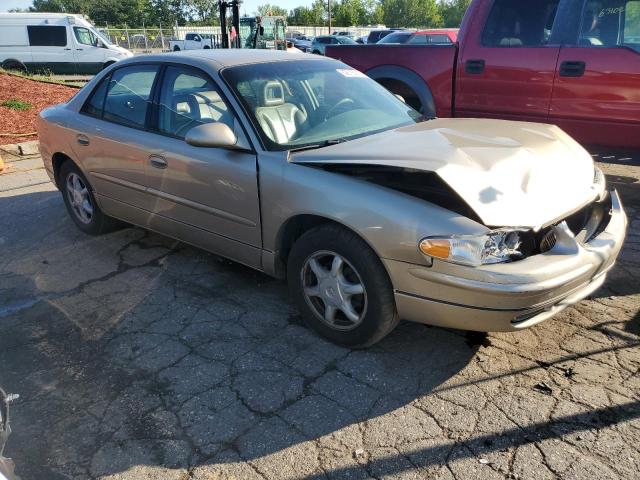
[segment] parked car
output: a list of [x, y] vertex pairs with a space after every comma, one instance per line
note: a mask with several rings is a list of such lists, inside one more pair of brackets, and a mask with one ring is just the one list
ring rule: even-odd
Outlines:
[[213, 38], [212, 34], [187, 33], [184, 40], [169, 40], [169, 49], [172, 51], [190, 50], [201, 49], [210, 49], [214, 47]]
[[0, 65], [6, 69], [15, 69], [33, 72], [46, 70], [53, 73], [82, 74], [93, 74], [122, 59], [131, 57], [133, 53], [112, 43], [79, 15], [52, 13], [0, 13]]
[[302, 32], [296, 31], [287, 31], [285, 35], [285, 39], [290, 40], [294, 40], [305, 36]]
[[364, 35], [355, 39], [356, 42], [360, 44], [367, 44], [368, 35]]
[[353, 40], [355, 40], [356, 36], [356, 34], [352, 32], [348, 31], [337, 31], [332, 35], [339, 36], [345, 36], [350, 38]]
[[338, 58], [364, 72], [407, 100], [409, 104], [428, 116], [449, 117], [486, 117], [546, 122], [558, 125], [584, 144], [640, 149], [640, 42], [631, 32], [640, 32], [640, 2], [631, 0], [542, 0], [538, 2], [524, 2], [520, 0], [473, 0], [465, 16], [455, 45], [406, 45], [391, 49], [375, 45], [357, 49], [347, 46], [330, 46], [326, 55]]
[[326, 36], [318, 36], [314, 38], [311, 44], [310, 49], [311, 53], [321, 55], [325, 55], [325, 49], [327, 45], [358, 45], [355, 41], [348, 37], [344, 36], [324, 35]]
[[400, 31], [404, 29], [394, 29], [392, 28], [388, 29], [380, 29], [372, 30], [367, 37], [366, 44], [372, 44], [376, 43], [383, 38], [388, 35], [396, 31]]
[[595, 291], [603, 283], [620, 250], [625, 234], [626, 218], [616, 191], [607, 192], [604, 174], [596, 168], [590, 155], [558, 127], [542, 124], [470, 119], [427, 120], [366, 75], [335, 60], [300, 53], [242, 50], [214, 50], [208, 53], [150, 55], [126, 60], [99, 74], [68, 102], [42, 111], [38, 121], [40, 148], [47, 173], [60, 190], [71, 219], [82, 232], [99, 235], [127, 221], [224, 256], [279, 278], [287, 278], [293, 298], [308, 324], [330, 340], [349, 346], [369, 346], [388, 334], [401, 319], [449, 327], [486, 331], [517, 331], [544, 320]]
[[304, 52], [310, 51], [312, 43], [313, 38], [311, 38], [307, 37], [303, 35], [301, 36], [293, 39], [292, 42], [294, 47]]

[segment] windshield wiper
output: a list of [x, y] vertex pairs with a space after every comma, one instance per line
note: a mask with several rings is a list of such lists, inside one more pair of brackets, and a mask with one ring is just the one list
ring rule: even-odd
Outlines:
[[347, 141], [344, 139], [329, 139], [319, 143], [306, 145], [289, 149], [290, 154], [291, 153], [322, 148], [329, 146], [338, 144]]

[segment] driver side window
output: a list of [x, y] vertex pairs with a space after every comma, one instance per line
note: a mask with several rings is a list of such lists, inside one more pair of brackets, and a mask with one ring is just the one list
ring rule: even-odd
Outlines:
[[74, 27], [74, 31], [75, 37], [78, 42], [79, 43], [84, 45], [95, 46], [97, 45], [97, 39], [93, 33], [89, 29], [81, 27]]
[[184, 138], [189, 130], [194, 127], [206, 123], [221, 122], [226, 124], [233, 129], [233, 116], [221, 97], [214, 83], [206, 74], [190, 68], [172, 66], [168, 66], [165, 71], [160, 93], [158, 127], [160, 132], [177, 138]]

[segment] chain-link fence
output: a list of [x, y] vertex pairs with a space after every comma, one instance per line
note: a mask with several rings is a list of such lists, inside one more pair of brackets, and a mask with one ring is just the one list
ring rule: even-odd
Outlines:
[[[99, 27], [97, 29], [112, 42], [135, 53], [156, 53], [170, 50], [169, 40], [184, 40], [187, 33], [194, 33], [211, 35], [214, 48], [218, 45], [221, 31], [219, 26], [204, 27], [200, 26], [182, 26], [161, 27], [129, 28]], [[309, 37], [329, 34], [329, 27], [287, 26], [287, 33], [298, 32]], [[331, 32], [341, 32], [346, 31], [356, 37], [367, 35], [373, 28], [355, 27], [333, 27]]]

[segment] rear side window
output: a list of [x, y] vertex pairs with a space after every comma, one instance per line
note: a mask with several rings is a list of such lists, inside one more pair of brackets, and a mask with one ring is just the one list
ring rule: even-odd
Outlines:
[[580, 46], [595, 47], [606, 47], [627, 46], [640, 50], [640, 0], [587, 0], [585, 4], [578, 43]]
[[448, 44], [452, 43], [451, 39], [446, 35], [442, 34], [433, 34], [435, 35], [431, 35], [429, 39], [431, 44]]
[[67, 34], [65, 26], [27, 26], [29, 41], [30, 46], [54, 46], [63, 47], [67, 45]]
[[112, 74], [109, 82], [104, 107], [103, 119], [135, 128], [144, 128], [146, 116], [151, 103], [151, 94], [153, 86], [159, 67], [155, 65], [137, 65], [117, 69]]
[[541, 0], [537, 2], [517, 0], [495, 0], [488, 17], [482, 37], [482, 43], [486, 46], [516, 47], [527, 46], [542, 46], [549, 43], [558, 8], [559, 0]]
[[423, 45], [428, 43], [428, 36], [426, 35], [414, 35], [408, 40], [407, 44], [421, 44]]
[[99, 85], [95, 88], [88, 99], [83, 106], [81, 112], [98, 118], [102, 117], [102, 113], [108, 84], [108, 76], [101, 81]]

